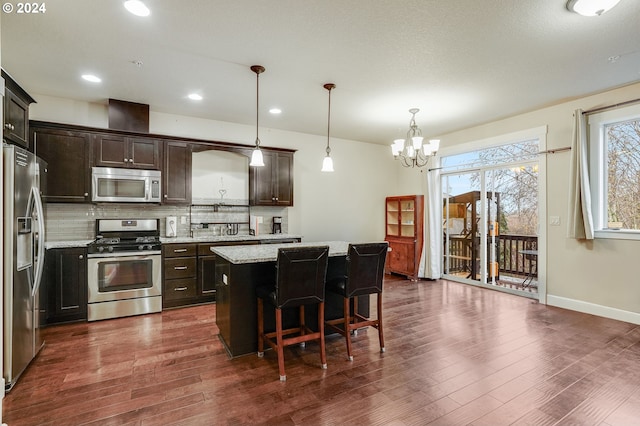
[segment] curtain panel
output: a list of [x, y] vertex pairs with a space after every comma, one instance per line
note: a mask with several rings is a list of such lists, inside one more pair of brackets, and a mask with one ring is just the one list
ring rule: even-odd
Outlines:
[[571, 152], [568, 223], [567, 236], [574, 239], [589, 240], [594, 240], [594, 230], [591, 203], [591, 194], [589, 174], [588, 146], [586, 121], [582, 109], [577, 109], [574, 113], [574, 125], [572, 137]]
[[425, 198], [424, 216], [424, 244], [418, 274], [419, 277], [431, 279], [439, 279], [442, 274], [442, 233], [441, 229], [442, 223], [442, 198], [440, 190], [440, 184], [439, 161], [435, 156], [430, 158], [428, 163], [425, 168], [426, 179], [423, 179], [423, 194]]

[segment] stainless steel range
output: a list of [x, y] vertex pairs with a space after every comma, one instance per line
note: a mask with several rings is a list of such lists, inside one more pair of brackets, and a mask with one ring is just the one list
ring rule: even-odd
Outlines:
[[88, 246], [88, 320], [92, 321], [158, 312], [162, 311], [162, 281], [160, 232], [158, 219], [96, 219], [96, 240]]

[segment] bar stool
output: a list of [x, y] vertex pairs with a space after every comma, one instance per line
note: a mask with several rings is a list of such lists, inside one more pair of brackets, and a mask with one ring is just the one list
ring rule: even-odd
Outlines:
[[[388, 242], [376, 243], [350, 244], [348, 249], [346, 275], [329, 280], [326, 284], [326, 290], [342, 296], [344, 301], [344, 317], [326, 322], [327, 326], [343, 335], [346, 340], [348, 359], [353, 362], [351, 333], [361, 327], [370, 326], [377, 328], [381, 353], [385, 352], [382, 315], [382, 297], [384, 270], [384, 266], [388, 249]], [[358, 313], [357, 297], [367, 295], [377, 293], [377, 319], [370, 319]], [[351, 303], [353, 299], [353, 315], [351, 311]]]
[[[286, 382], [286, 377], [284, 365], [284, 347], [289, 345], [298, 344], [313, 340], [319, 340], [321, 364], [322, 369], [327, 369], [324, 334], [324, 296], [329, 246], [316, 246], [318, 247], [286, 248], [279, 248], [276, 264], [276, 279], [273, 285], [256, 287], [258, 326], [258, 357], [264, 357], [264, 342], [277, 352], [280, 380]], [[299, 307], [299, 323], [297, 327], [287, 329], [283, 329], [282, 308]], [[311, 304], [318, 304], [318, 331], [312, 331], [305, 325], [305, 313], [304, 306]], [[264, 302], [268, 302], [275, 307], [275, 319], [276, 331], [265, 333], [264, 328]]]

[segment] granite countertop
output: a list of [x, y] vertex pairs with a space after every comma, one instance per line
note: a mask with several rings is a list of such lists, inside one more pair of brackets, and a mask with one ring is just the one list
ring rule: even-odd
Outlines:
[[278, 248], [289, 247], [298, 247], [329, 246], [329, 256], [343, 256], [347, 254], [349, 242], [340, 241], [329, 241], [327, 242], [313, 242], [295, 243], [275, 244], [236, 246], [213, 247], [209, 250], [234, 264], [255, 263], [277, 261]]
[[[285, 234], [264, 234], [255, 236], [249, 235], [236, 235], [214, 236], [184, 237], [172, 237], [174, 238], [161, 237], [160, 239], [162, 244], [177, 243], [196, 243], [219, 242], [247, 241], [260, 240], [273, 240], [299, 238], [303, 238], [299, 235]], [[63, 240], [61, 241], [49, 241], [45, 242], [45, 249], [84, 247], [94, 240]]]
[[94, 240], [65, 240], [63, 241], [49, 241], [45, 242], [45, 249], [66, 248], [86, 247], [90, 243]]
[[163, 244], [174, 243], [190, 243], [223, 242], [265, 240], [269, 240], [290, 239], [297, 238], [302, 239], [302, 236], [290, 234], [261, 234], [259, 235], [235, 235], [213, 236], [181, 237], [161, 237], [160, 239]]

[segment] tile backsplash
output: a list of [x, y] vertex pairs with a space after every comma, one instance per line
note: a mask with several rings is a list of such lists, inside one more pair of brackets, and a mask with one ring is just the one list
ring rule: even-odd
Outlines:
[[[100, 218], [117, 219], [129, 219], [160, 218], [160, 234], [163, 238], [166, 234], [165, 218], [169, 216], [177, 216], [177, 237], [220, 235], [221, 229], [227, 229], [226, 223], [237, 223], [238, 235], [249, 235], [249, 216], [255, 216], [262, 217], [262, 222], [259, 226], [258, 234], [268, 234], [272, 232], [272, 225], [273, 217], [282, 217], [282, 232], [287, 234], [288, 226], [287, 207], [246, 207], [247, 200], [225, 200], [226, 205], [215, 207], [211, 205], [183, 206], [173, 206], [142, 204], [76, 204], [50, 203], [46, 205], [45, 221], [47, 241], [91, 240], [95, 238], [95, 221]], [[241, 207], [231, 207], [230, 204], [241, 205]]]

